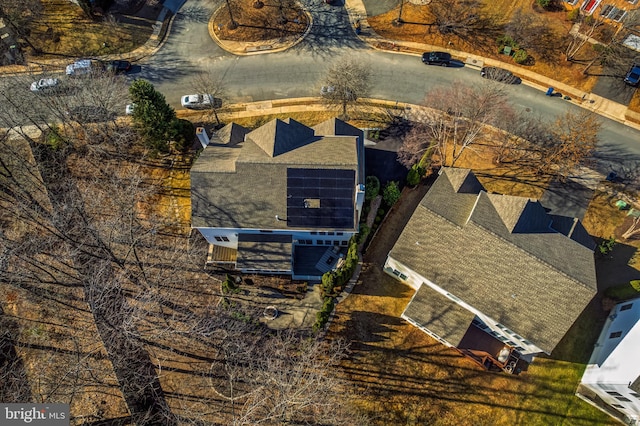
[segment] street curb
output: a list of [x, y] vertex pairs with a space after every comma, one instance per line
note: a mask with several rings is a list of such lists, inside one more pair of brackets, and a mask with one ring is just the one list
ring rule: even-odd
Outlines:
[[[311, 30], [313, 23], [313, 18], [304, 6], [299, 2], [297, 2], [299, 6], [307, 16], [309, 20], [309, 24], [306, 29], [305, 32], [292, 42], [283, 44], [277, 41], [278, 39], [273, 39], [265, 41], [256, 42], [231, 42], [245, 45], [245, 50], [241, 51], [230, 47], [223, 40], [219, 39], [214, 30], [214, 18], [220, 9], [227, 7], [223, 4], [217, 9], [214, 12], [211, 16], [208, 23], [208, 32], [213, 41], [222, 49], [231, 54], [239, 56], [248, 56], [271, 53], [276, 53], [284, 51], [295, 46], [305, 39]], [[252, 43], [255, 43], [257, 47], [264, 46], [270, 46], [274, 44], [282, 44], [280, 47], [266, 49], [262, 49], [250, 52], [246, 52], [246, 46]]]

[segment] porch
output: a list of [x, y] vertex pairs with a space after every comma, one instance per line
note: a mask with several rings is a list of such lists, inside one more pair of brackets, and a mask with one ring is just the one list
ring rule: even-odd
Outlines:
[[488, 371], [502, 371], [512, 374], [519, 374], [528, 369], [529, 361], [524, 357], [514, 348], [471, 324], [457, 347], [460, 352], [480, 365]]
[[323, 274], [340, 266], [346, 254], [346, 248], [342, 248], [338, 246], [324, 246], [298, 245], [294, 247], [293, 260], [293, 279], [299, 280], [320, 281]]

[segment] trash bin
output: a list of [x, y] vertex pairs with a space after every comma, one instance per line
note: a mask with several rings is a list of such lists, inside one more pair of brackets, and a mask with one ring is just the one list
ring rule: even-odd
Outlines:
[[554, 88], [552, 87], [550, 87], [547, 89], [546, 96], [552, 96], [553, 92], [554, 92]]

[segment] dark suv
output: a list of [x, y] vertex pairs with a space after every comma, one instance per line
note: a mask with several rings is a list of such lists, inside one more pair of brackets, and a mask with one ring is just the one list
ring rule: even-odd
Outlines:
[[436, 51], [434, 52], [427, 52], [423, 53], [422, 58], [422, 62], [429, 65], [433, 64], [438, 65], [445, 66], [449, 66], [451, 62], [451, 56], [449, 53]]

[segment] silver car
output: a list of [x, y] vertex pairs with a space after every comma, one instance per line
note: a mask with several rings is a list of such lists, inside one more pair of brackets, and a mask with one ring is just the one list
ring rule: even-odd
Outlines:
[[31, 84], [30, 89], [33, 92], [41, 92], [50, 90], [58, 86], [59, 82], [58, 78], [42, 78], [41, 80], [35, 81]]
[[181, 98], [181, 104], [184, 108], [195, 109], [205, 109], [220, 106], [216, 104], [216, 99], [210, 94], [196, 94], [194, 95], [186, 95]]

